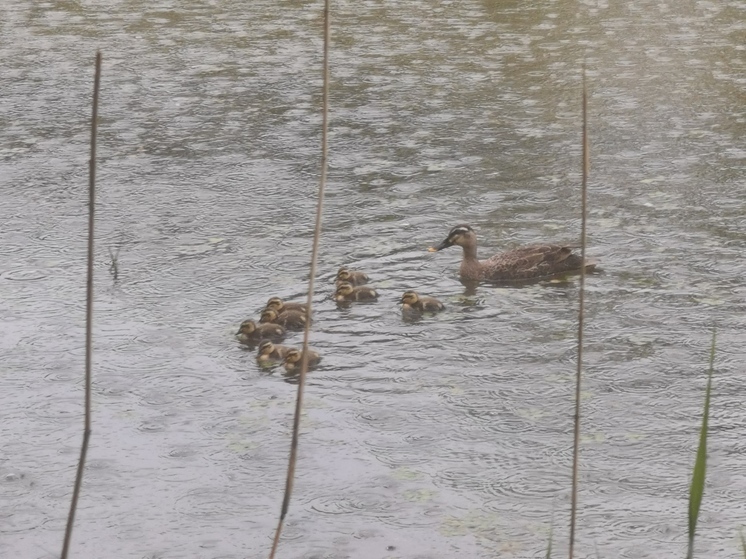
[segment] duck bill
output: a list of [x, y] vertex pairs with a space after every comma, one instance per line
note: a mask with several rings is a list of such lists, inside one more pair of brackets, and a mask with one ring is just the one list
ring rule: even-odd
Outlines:
[[453, 245], [453, 244], [448, 238], [436, 246], [432, 246], [428, 248], [428, 252], [436, 252], [449, 247]]

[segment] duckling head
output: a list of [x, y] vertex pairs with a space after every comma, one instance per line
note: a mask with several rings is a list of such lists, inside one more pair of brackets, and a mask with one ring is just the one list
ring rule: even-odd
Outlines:
[[281, 310], [284, 306], [283, 300], [278, 297], [273, 297], [268, 300], [264, 310], [274, 310], [277, 312], [281, 312]]
[[405, 305], [415, 305], [419, 301], [419, 297], [417, 293], [413, 291], [406, 291], [402, 296], [400, 302]]
[[452, 228], [445, 240], [436, 246], [428, 248], [428, 252], [435, 252], [454, 245], [465, 246], [476, 242], [476, 232], [468, 225], [459, 225]]
[[354, 292], [354, 287], [349, 282], [344, 282], [339, 284], [335, 292], [335, 297], [339, 298], [340, 297], [345, 297], [350, 294]]
[[246, 320], [241, 323], [238, 331], [235, 335], [246, 335], [248, 336], [252, 334], [256, 331], [256, 323], [252, 320]]
[[275, 310], [271, 309], [265, 309], [262, 313], [260, 317], [260, 323], [270, 323], [277, 319], [278, 314]]
[[337, 280], [343, 282], [347, 281], [351, 278], [351, 274], [349, 270], [345, 267], [341, 267], [338, 271], [336, 277]]
[[274, 345], [270, 340], [265, 340], [259, 345], [258, 350], [258, 355], [268, 355], [272, 353], [275, 349]]
[[292, 349], [287, 352], [285, 359], [285, 364], [289, 363], [294, 365], [298, 363], [301, 359], [302, 355], [301, 351], [297, 349]]

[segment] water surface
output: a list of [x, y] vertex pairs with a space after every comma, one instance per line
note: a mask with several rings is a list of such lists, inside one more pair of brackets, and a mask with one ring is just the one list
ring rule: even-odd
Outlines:
[[[740, 558], [737, 531], [744, 518], [744, 272], [744, 7], [739, 2], [498, 2], [334, 2], [330, 164], [312, 345], [324, 354], [323, 366], [310, 376], [295, 494], [281, 547], [283, 557], [543, 557], [553, 517], [555, 546], [565, 546], [568, 520], [578, 283], [509, 289], [483, 286], [471, 295], [457, 279], [458, 251], [424, 252], [455, 224], [469, 222], [479, 231], [482, 255], [532, 241], [576, 241], [579, 231], [580, 65], [587, 63], [592, 157], [588, 251], [603, 263], [604, 273], [589, 277], [577, 557], [681, 558], [685, 549], [688, 482], [696, 448], [711, 330], [718, 327], [708, 478], [697, 546], [699, 557]], [[319, 166], [321, 32], [320, 5], [300, 2], [104, 1], [95, 5], [67, 2], [8, 3], [0, 16], [0, 224], [1, 409], [0, 556], [51, 558], [59, 554], [82, 431], [82, 405], [88, 134], [94, 49], [104, 50], [99, 153], [94, 382], [94, 430], [72, 548], [76, 557], [264, 557], [269, 548], [283, 489], [296, 386], [256, 368], [252, 353], [236, 345], [231, 333], [272, 296], [301, 297], [306, 286]], [[344, 263], [368, 271], [382, 296], [379, 303], [338, 310], [328, 298], [333, 273]], [[396, 302], [403, 291], [413, 288], [445, 300], [446, 312], [414, 323], [402, 322]], [[108, 274], [108, 248], [120, 247], [118, 282]]]

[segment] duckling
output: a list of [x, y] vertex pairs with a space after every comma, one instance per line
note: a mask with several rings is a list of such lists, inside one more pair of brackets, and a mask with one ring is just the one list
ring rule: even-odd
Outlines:
[[241, 323], [238, 331], [236, 337], [240, 343], [251, 346], [255, 346], [263, 340], [270, 340], [276, 342], [282, 341], [286, 336], [286, 330], [280, 324], [261, 324], [257, 325], [253, 320], [246, 320]]
[[378, 298], [378, 294], [375, 289], [365, 286], [353, 286], [351, 283], [343, 282], [338, 285], [333, 298], [339, 303], [355, 301], [373, 301]]
[[432, 297], [421, 296], [413, 291], [407, 291], [401, 296], [402, 311], [406, 313], [417, 312], [436, 312], [441, 311], [445, 308], [442, 302]]
[[281, 313], [271, 309], [267, 309], [262, 312], [260, 319], [260, 323], [270, 323], [279, 324], [290, 330], [301, 330], [305, 328], [306, 322], [306, 316], [304, 312], [292, 310], [288, 310]]
[[259, 346], [256, 359], [260, 365], [280, 362], [284, 361], [290, 351], [298, 351], [291, 347], [280, 345], [276, 345], [272, 342], [268, 340], [264, 340]]
[[530, 245], [503, 252], [481, 261], [477, 259], [477, 235], [470, 225], [460, 225], [451, 229], [446, 239], [437, 246], [428, 248], [431, 253], [455, 245], [463, 247], [463, 257], [460, 268], [460, 277], [464, 280], [481, 280], [499, 282], [505, 282], [545, 278], [564, 273], [579, 272], [584, 266], [588, 272], [595, 268], [597, 262], [590, 260], [583, 261], [581, 257], [573, 252], [572, 247], [567, 245], [543, 244]]
[[264, 310], [275, 310], [279, 314], [287, 310], [291, 310], [298, 311], [305, 313], [307, 309], [306, 305], [301, 303], [295, 302], [284, 302], [281, 298], [277, 297], [273, 297], [268, 300]]
[[364, 272], [350, 270], [342, 266], [337, 272], [336, 281], [337, 288], [342, 283], [348, 283], [353, 286], [359, 286], [368, 283], [369, 278]]
[[[287, 372], [292, 374], [300, 372], [302, 365], [302, 359], [303, 353], [297, 349], [292, 349], [286, 353], [284, 361], [284, 366]], [[310, 349], [308, 351], [308, 368], [310, 369], [318, 365], [321, 360], [320, 354]]]

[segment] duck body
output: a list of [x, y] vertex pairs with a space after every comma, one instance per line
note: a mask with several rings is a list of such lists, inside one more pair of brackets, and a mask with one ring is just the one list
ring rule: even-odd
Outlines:
[[272, 309], [265, 309], [261, 315], [260, 322], [278, 324], [290, 330], [301, 330], [305, 328], [306, 322], [306, 316], [305, 312], [294, 310], [286, 310], [280, 313]]
[[365, 273], [358, 271], [350, 270], [342, 266], [338, 271], [336, 278], [336, 283], [337, 287], [343, 283], [350, 283], [353, 287], [363, 285], [368, 283], [369, 277]]
[[241, 343], [251, 346], [255, 346], [264, 340], [270, 340], [274, 342], [278, 342], [284, 340], [287, 334], [285, 328], [279, 324], [265, 323], [256, 324], [253, 320], [246, 320], [242, 322], [236, 335], [237, 340]]
[[273, 297], [268, 300], [264, 310], [275, 310], [279, 314], [285, 311], [297, 311], [305, 313], [307, 309], [306, 305], [298, 302], [287, 302], [278, 297]]
[[283, 362], [290, 351], [296, 351], [292, 347], [280, 345], [277, 345], [268, 340], [266, 340], [259, 345], [256, 359], [259, 364], [267, 364]]
[[402, 307], [402, 312], [407, 313], [438, 312], [444, 310], [445, 306], [437, 299], [432, 297], [422, 296], [413, 291], [408, 291], [403, 294], [401, 299]]
[[[291, 374], [299, 373], [302, 367], [303, 351], [296, 349], [291, 349], [286, 355], [284, 359], [284, 366], [287, 372]], [[310, 369], [316, 366], [320, 363], [321, 359], [320, 354], [308, 348], [308, 368]]]
[[333, 298], [339, 303], [344, 303], [356, 301], [374, 301], [378, 299], [378, 294], [376, 290], [367, 286], [354, 286], [347, 282], [343, 282], [338, 285]]
[[477, 240], [475, 231], [468, 225], [461, 225], [453, 228], [446, 239], [438, 245], [429, 249], [432, 253], [454, 245], [463, 247], [463, 257], [460, 268], [460, 277], [464, 280], [503, 282], [511, 282], [544, 278], [566, 273], [579, 272], [585, 266], [587, 271], [593, 270], [597, 264], [589, 259], [584, 262], [581, 256], [573, 252], [573, 246], [554, 244], [538, 244], [525, 246], [497, 254], [485, 260], [477, 260]]

